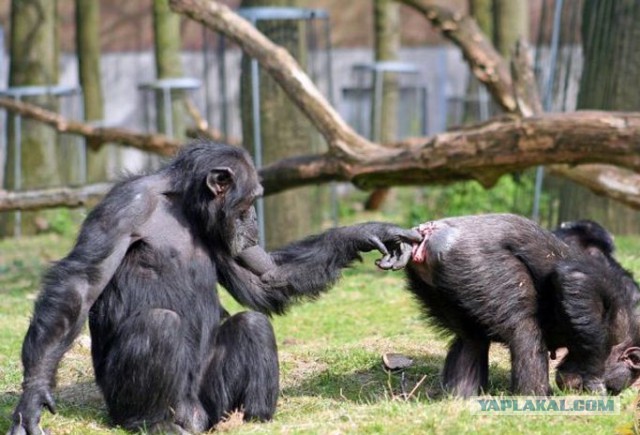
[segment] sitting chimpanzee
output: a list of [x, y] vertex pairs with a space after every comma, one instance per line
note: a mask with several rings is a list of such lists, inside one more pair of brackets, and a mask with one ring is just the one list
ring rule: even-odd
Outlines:
[[[341, 270], [358, 258], [360, 252], [376, 249], [393, 257], [396, 269], [408, 261], [412, 242], [421, 240], [419, 233], [379, 222], [333, 229], [292, 244], [269, 255], [256, 245], [256, 223], [252, 204], [262, 193], [257, 174], [247, 153], [237, 147], [201, 142], [185, 147], [168, 166], [150, 175], [133, 177], [117, 185], [87, 217], [72, 251], [47, 272], [21, 352], [24, 369], [23, 393], [13, 415], [12, 434], [36, 434], [43, 406], [54, 412], [52, 391], [59, 362], [89, 317], [95, 375], [113, 423], [129, 429], [144, 428], [161, 433], [206, 430], [235, 408], [244, 410], [245, 419], [271, 419], [279, 391], [277, 347], [271, 325], [264, 313], [283, 313], [289, 303], [303, 297], [316, 297], [337, 279]], [[215, 288], [218, 281], [241, 303], [260, 312], [245, 312], [226, 318]]]
[[[617, 290], [624, 285], [621, 275], [598, 259], [585, 254], [584, 250], [571, 247], [533, 222], [518, 216], [502, 214], [450, 218], [422, 224], [418, 230], [426, 237], [414, 250], [413, 261], [407, 268], [409, 287], [435, 325], [455, 335], [447, 356], [442, 376], [444, 387], [454, 394], [467, 397], [487, 388], [488, 379], [488, 352], [491, 341], [505, 343], [510, 349], [512, 368], [512, 388], [516, 393], [545, 395], [550, 393], [548, 377], [548, 351], [567, 346], [569, 353], [563, 369], [580, 380], [572, 385], [595, 391], [608, 390], [614, 394], [630, 384], [640, 375], [640, 337], [639, 326], [626, 292]], [[391, 256], [380, 260], [380, 267], [391, 267], [394, 261]]]

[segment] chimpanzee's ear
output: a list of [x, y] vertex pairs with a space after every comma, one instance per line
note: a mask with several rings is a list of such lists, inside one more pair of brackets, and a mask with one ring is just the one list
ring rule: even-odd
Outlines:
[[206, 183], [208, 187], [211, 191], [215, 197], [222, 195], [230, 188], [234, 180], [234, 173], [230, 168], [226, 167], [220, 167], [214, 169], [209, 172], [206, 179]]
[[628, 367], [634, 370], [640, 370], [640, 347], [630, 347], [625, 349], [621, 357], [621, 358], [625, 363]]

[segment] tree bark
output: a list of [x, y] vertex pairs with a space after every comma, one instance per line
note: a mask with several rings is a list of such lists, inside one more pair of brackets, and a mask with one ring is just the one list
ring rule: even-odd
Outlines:
[[527, 0], [494, 0], [494, 19], [493, 30], [494, 36], [493, 40], [496, 48], [505, 60], [509, 60], [516, 43], [519, 39], [529, 41], [529, 5]]
[[[100, 65], [101, 50], [100, 41], [100, 3], [94, 0], [75, 0], [76, 41], [79, 78], [83, 93], [82, 93], [84, 113], [84, 120], [92, 122], [101, 122], [104, 118], [104, 103], [101, 80]], [[109, 177], [109, 162], [116, 157], [118, 150], [115, 146], [106, 146], [99, 149], [90, 148], [86, 149], [87, 163], [87, 182], [106, 181]]]

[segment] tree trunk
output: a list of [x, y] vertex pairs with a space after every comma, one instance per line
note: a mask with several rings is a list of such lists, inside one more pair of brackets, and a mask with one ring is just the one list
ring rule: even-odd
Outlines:
[[[54, 85], [58, 83], [57, 10], [55, 0], [36, 0], [30, 1], [12, 0], [11, 5], [10, 56], [9, 87], [41, 85]], [[62, 183], [56, 132], [46, 126], [32, 120], [22, 119], [18, 124], [18, 118], [11, 114], [7, 117], [8, 134], [7, 141], [7, 169], [5, 175], [4, 185], [7, 189], [20, 190], [58, 185]], [[46, 227], [49, 214], [36, 212], [3, 214], [0, 226], [0, 233], [5, 236], [9, 235], [30, 234]], [[55, 97], [24, 97], [23, 100], [57, 111]]]
[[[584, 62], [577, 105], [579, 109], [634, 110], [640, 109], [640, 93], [633, 91], [637, 86], [640, 61], [640, 6], [636, 0], [585, 0], [583, 8], [582, 30]], [[583, 187], [574, 183], [563, 181], [559, 191], [560, 204], [559, 215], [560, 221], [582, 218], [591, 218], [600, 222], [611, 231], [617, 234], [636, 233], [640, 231], [640, 214], [608, 198], [596, 196]]]
[[[371, 137], [372, 141], [387, 143], [397, 139], [397, 118], [399, 91], [398, 74], [385, 72], [382, 76], [382, 96], [381, 101], [376, 101], [375, 84], [372, 89]], [[393, 0], [374, 0], [374, 19], [375, 57], [376, 61], [388, 61], [397, 60], [400, 46], [400, 23], [399, 4]], [[365, 205], [366, 210], [377, 210], [385, 203], [391, 189], [383, 188], [374, 190], [369, 196]]]
[[[156, 75], [158, 79], [179, 78], [183, 76], [183, 71], [181, 57], [180, 15], [173, 13], [169, 7], [168, 0], [153, 0], [153, 17]], [[165, 108], [165, 96], [162, 91], [157, 91], [155, 96], [156, 106], [156, 121], [158, 131], [181, 140], [186, 139], [185, 102], [186, 95], [184, 91], [171, 91], [171, 101], [170, 111]]]
[[494, 0], [494, 9], [493, 40], [496, 47], [506, 60], [510, 59], [516, 43], [519, 38], [523, 38], [525, 41], [529, 41], [529, 12], [527, 0]]
[[479, 27], [489, 38], [493, 38], [494, 14], [493, 0], [469, 0], [469, 13], [476, 21]]
[[[263, 153], [262, 159], [264, 166], [287, 157], [318, 151], [319, 138], [306, 117], [289, 99], [281, 88], [268, 74], [261, 70], [259, 75], [260, 87], [260, 124]], [[278, 194], [264, 199], [265, 241], [267, 248], [272, 249], [312, 233], [322, 219], [323, 191], [315, 187], [304, 187]], [[288, 51], [304, 69], [306, 64], [306, 31], [304, 23], [293, 21], [271, 21], [263, 20], [258, 22], [258, 27], [268, 38]], [[251, 94], [251, 63], [249, 57], [243, 56], [241, 89], [243, 125], [243, 142], [249, 149], [254, 150], [254, 136]], [[278, 6], [298, 7], [305, 2], [296, 0], [244, 0], [241, 7]]]
[[[101, 54], [100, 39], [100, 3], [94, 0], [76, 0], [75, 6], [76, 36], [76, 43], [78, 60], [79, 78], [83, 93], [84, 120], [91, 122], [102, 122], [104, 118], [103, 97], [100, 69], [100, 58]], [[87, 181], [92, 182], [104, 181], [110, 178], [109, 169], [111, 160], [116, 159], [118, 150], [115, 146], [107, 145], [99, 149], [87, 148]]]

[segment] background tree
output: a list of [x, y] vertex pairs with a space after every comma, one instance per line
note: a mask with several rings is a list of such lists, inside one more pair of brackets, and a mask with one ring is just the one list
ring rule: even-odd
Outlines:
[[[43, 86], [58, 84], [57, 0], [11, 0], [10, 52], [11, 59], [9, 75], [9, 87], [38, 85]], [[19, 190], [49, 186], [59, 184], [63, 181], [60, 171], [56, 132], [47, 126], [29, 119], [22, 119], [19, 135], [20, 141], [20, 155], [17, 156], [18, 149], [16, 145], [15, 116], [9, 114], [8, 119], [7, 158], [4, 185], [6, 189]], [[37, 212], [29, 212], [20, 214], [20, 232], [30, 234], [47, 225], [47, 213]], [[14, 233], [16, 215], [12, 213], [3, 215], [0, 231], [3, 235], [10, 235]], [[49, 97], [27, 97], [22, 100], [57, 111], [55, 100]], [[15, 167], [16, 158], [21, 162]]]
[[[101, 123], [104, 118], [104, 103], [101, 80], [100, 67], [101, 50], [100, 45], [100, 2], [93, 0], [76, 0], [75, 5], [76, 40], [79, 78], [83, 93], [84, 120]], [[107, 145], [99, 149], [87, 148], [87, 181], [92, 182], [104, 181], [109, 178], [108, 168], [110, 160], [114, 158], [118, 150], [113, 146]]]
[[[153, 0], [153, 20], [156, 75], [157, 79], [183, 78], [183, 68], [181, 58], [180, 16], [170, 11], [168, 0]], [[182, 140], [186, 137], [185, 106], [186, 94], [182, 91], [172, 91], [171, 121], [172, 125], [172, 136]], [[168, 133], [165, 123], [164, 110], [164, 94], [159, 90], [156, 94], [156, 117], [158, 131]]]
[[[260, 125], [263, 150], [263, 164], [267, 165], [289, 156], [313, 153], [318, 150], [320, 139], [308, 120], [292, 102], [272, 77], [261, 69], [260, 76]], [[266, 246], [271, 249], [300, 238], [311, 233], [314, 226], [322, 216], [323, 192], [316, 187], [304, 187], [278, 194], [264, 199], [265, 233]], [[279, 20], [275, 21], [262, 20], [258, 22], [258, 29], [275, 43], [285, 48], [304, 67], [307, 62], [305, 22]], [[254, 149], [254, 137], [252, 112], [250, 59], [245, 55], [243, 59], [241, 84], [243, 144], [250, 149]], [[280, 6], [299, 7], [307, 3], [300, 0], [242, 0], [241, 7]]]
[[517, 40], [521, 37], [528, 41], [529, 29], [529, 2], [526, 0], [493, 0], [493, 10], [494, 22], [492, 27], [494, 44], [499, 53], [501, 53], [505, 59], [509, 60]]
[[[399, 92], [397, 74], [390, 72], [385, 72], [382, 76], [382, 101], [376, 101], [375, 85], [371, 88], [372, 102], [371, 125], [371, 139], [377, 142], [389, 143], [397, 139], [397, 116]], [[374, 55], [376, 61], [390, 61], [397, 60], [400, 47], [400, 21], [399, 4], [394, 0], [374, 0]], [[366, 210], [378, 210], [390, 192], [388, 188], [374, 190], [370, 195], [365, 205]], [[373, 116], [380, 110], [379, 117]]]
[[[640, 76], [640, 3], [635, 0], [584, 0], [582, 17], [582, 39], [584, 62], [577, 104], [577, 109], [596, 109], [630, 111], [640, 110], [640, 93], [635, 92]], [[578, 184], [562, 180], [560, 187], [555, 186], [559, 193], [559, 221], [588, 217], [599, 221], [616, 234], [636, 233], [640, 231], [640, 213], [617, 203], [611, 199], [597, 196]]]

